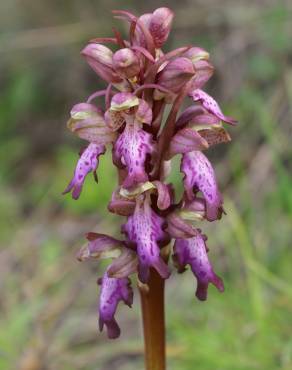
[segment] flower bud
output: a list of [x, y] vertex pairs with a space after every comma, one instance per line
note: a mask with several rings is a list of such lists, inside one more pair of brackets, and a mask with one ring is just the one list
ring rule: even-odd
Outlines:
[[81, 53], [86, 59], [88, 63], [97, 74], [108, 83], [116, 83], [121, 81], [120, 77], [115, 73], [113, 66], [113, 54], [111, 50], [104, 45], [91, 43], [86, 46], [81, 52]]
[[189, 49], [182, 55], [185, 57], [189, 59], [194, 63], [195, 63], [200, 60], [209, 60], [209, 53], [203, 49], [199, 47], [193, 47]]
[[154, 43], [156, 47], [156, 48], [160, 48], [166, 41], [170, 32], [171, 26], [173, 20], [174, 14], [170, 9], [165, 7], [162, 7], [155, 10], [152, 15], [149, 26], [149, 30], [153, 38]]
[[138, 75], [139, 71], [140, 71], [139, 60], [135, 53], [130, 49], [128, 48], [124, 48], [119, 50], [113, 55], [113, 66], [117, 73], [123, 78], [132, 78]]
[[[138, 25], [136, 25], [134, 37], [134, 44], [137, 45], [144, 47], [146, 47], [146, 42], [145, 37], [143, 33]], [[153, 13], [146, 13], [144, 14], [138, 18], [139, 23], [143, 23], [147, 29], [149, 29], [149, 25], [151, 20], [152, 14]]]
[[163, 87], [168, 89], [177, 94], [185, 84], [194, 76], [195, 72], [192, 62], [188, 59], [183, 57], [179, 57], [169, 62], [166, 66], [158, 75], [158, 79], [157, 83]]

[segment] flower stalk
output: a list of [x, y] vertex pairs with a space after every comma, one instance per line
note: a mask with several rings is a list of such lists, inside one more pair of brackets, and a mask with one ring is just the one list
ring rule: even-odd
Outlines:
[[[87, 148], [81, 150], [74, 174], [64, 193], [72, 193], [72, 199], [79, 199], [86, 178], [91, 172], [96, 180], [100, 157], [111, 147], [112, 161], [117, 170], [119, 182], [108, 204], [108, 210], [122, 217], [121, 233], [122, 239], [94, 232], [87, 233], [87, 243], [82, 247], [77, 256], [80, 261], [91, 259], [111, 259], [98, 284], [100, 288], [99, 311], [99, 327], [101, 331], [106, 328], [109, 339], [119, 338], [121, 330], [115, 318], [115, 314], [120, 301], [130, 307], [133, 301], [132, 276], [137, 276], [141, 299], [145, 348], [145, 370], [166, 370], [165, 341], [164, 286], [174, 267], [179, 273], [183, 273], [188, 265], [196, 278], [196, 297], [202, 301], [207, 299], [208, 285], [213, 284], [221, 293], [224, 289], [222, 279], [215, 274], [208, 255], [207, 238], [198, 225], [203, 221], [217, 221], [224, 214], [223, 201], [214, 170], [205, 153], [211, 146], [230, 141], [230, 136], [223, 126], [224, 122], [233, 126], [237, 122], [231, 117], [225, 115], [216, 101], [202, 89], [213, 73], [214, 69], [209, 60], [208, 52], [197, 46], [187, 46], [165, 53], [162, 49], [169, 35], [174, 15], [169, 8], [161, 8], [138, 17], [126, 11], [114, 11], [115, 17], [129, 22], [129, 37], [126, 41], [115, 28], [113, 38], [99, 38], [91, 40], [81, 53], [95, 73], [105, 81], [107, 87], [100, 91], [93, 92], [85, 102], [77, 104], [72, 108], [67, 126], [75, 134], [89, 143]], [[180, 155], [184, 191], [180, 199], [176, 199], [174, 187], [168, 180], [172, 159]], [[183, 103], [189, 97], [192, 104], [180, 113]], [[96, 106], [94, 102], [97, 98], [105, 100], [101, 106]], [[114, 44], [118, 50], [112, 51], [105, 43]], [[165, 118], [168, 105], [172, 106]]]
[[164, 296], [165, 280], [153, 269], [151, 269], [148, 284], [148, 289], [143, 288], [139, 288], [140, 291], [143, 326], [145, 355], [145, 370], [166, 370], [165, 327]]

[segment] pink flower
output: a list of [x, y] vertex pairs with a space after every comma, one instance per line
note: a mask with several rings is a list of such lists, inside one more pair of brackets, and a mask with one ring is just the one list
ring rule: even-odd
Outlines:
[[[90, 66], [107, 85], [104, 89], [91, 94], [87, 101], [73, 106], [67, 126], [71, 132], [90, 143], [78, 160], [74, 175], [64, 193], [72, 192], [73, 199], [79, 198], [86, 176], [91, 172], [96, 175], [100, 155], [105, 153], [106, 146], [112, 146], [112, 161], [117, 171], [119, 183], [113, 192], [108, 205], [109, 211], [125, 218], [121, 229], [123, 236], [122, 240], [104, 234], [91, 232], [87, 234], [87, 242], [76, 255], [80, 261], [106, 259], [111, 259], [100, 282], [101, 287], [99, 306], [99, 329], [106, 327], [109, 339], [120, 336], [120, 329], [114, 316], [120, 300], [130, 307], [133, 300], [130, 277], [136, 273], [145, 290], [152, 285], [153, 269], [164, 279], [169, 278], [171, 269], [168, 265], [168, 257], [173, 249], [173, 261], [179, 272], [183, 272], [189, 264], [197, 280], [196, 296], [201, 300], [207, 299], [208, 284], [213, 283], [219, 291], [223, 291], [223, 282], [214, 272], [207, 253], [206, 238], [198, 227], [199, 222], [219, 220], [223, 213], [223, 198], [219, 190], [214, 170], [205, 153], [213, 145], [230, 142], [230, 136], [223, 126], [223, 122], [233, 125], [237, 122], [232, 118], [224, 115], [217, 102], [201, 89], [214, 72], [208, 52], [198, 46], [184, 46], [168, 52], [162, 50], [170, 34], [174, 13], [165, 6], [138, 17], [128, 11], [120, 10], [113, 11], [115, 17], [127, 22], [130, 36], [126, 38], [114, 28], [114, 37], [93, 39], [81, 52]], [[166, 181], [172, 170], [173, 156], [182, 156], [180, 170], [184, 175], [183, 180], [184, 192], [178, 196], [173, 185]], [[182, 111], [184, 101], [187, 96], [192, 98], [192, 105]], [[102, 98], [100, 107], [93, 105], [93, 100]], [[114, 53], [106, 44], [114, 44]]]

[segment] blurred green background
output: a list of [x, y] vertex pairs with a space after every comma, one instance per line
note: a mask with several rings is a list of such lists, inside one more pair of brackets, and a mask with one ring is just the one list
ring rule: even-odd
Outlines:
[[[110, 10], [119, 8], [131, 10], [137, 14], [153, 10], [159, 6], [168, 6], [176, 12], [174, 27], [166, 48], [189, 44], [199, 45], [210, 51], [216, 73], [206, 90], [216, 97], [226, 113], [239, 119], [240, 127], [229, 130], [233, 140], [229, 145], [213, 148], [208, 154], [214, 163], [225, 199], [226, 216], [220, 222], [201, 226], [209, 237], [210, 257], [218, 274], [224, 278], [227, 291], [222, 295], [210, 286], [208, 302], [202, 303], [194, 298], [195, 281], [190, 271], [180, 276], [173, 274], [167, 283], [166, 297], [168, 370], [257, 370], [292, 369], [292, 267], [291, 230], [292, 220], [291, 133], [292, 103], [292, 1], [266, 0], [245, 1], [217, 0], [144, 1], [78, 0], [1, 0], [0, 5], [0, 148], [1, 169], [0, 182], [0, 227], [1, 243], [0, 272], [0, 370], [7, 370], [135, 370], [143, 368], [143, 348], [138, 296], [137, 291], [133, 310], [120, 306], [117, 317], [122, 329], [121, 339], [111, 342], [97, 331], [97, 309], [98, 295], [96, 280], [104, 267], [95, 263], [78, 264], [75, 256], [86, 232], [96, 230], [119, 236], [119, 218], [106, 212], [106, 206], [115, 182], [110, 157], [101, 158], [98, 187], [90, 177], [78, 202], [61, 195], [73, 172], [81, 142], [68, 132], [65, 125], [70, 108], [103, 85], [78, 53], [90, 38], [110, 35], [113, 24], [125, 32], [125, 25], [112, 20]], [[177, 183], [181, 180], [178, 172], [172, 179]]]

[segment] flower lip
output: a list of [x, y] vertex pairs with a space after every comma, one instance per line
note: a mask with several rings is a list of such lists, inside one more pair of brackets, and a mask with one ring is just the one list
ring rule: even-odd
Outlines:
[[137, 250], [139, 261], [139, 268], [138, 275], [141, 282], [146, 283], [149, 276], [150, 267], [154, 267], [163, 278], [168, 278], [170, 274], [168, 266], [161, 257], [158, 242], [164, 239], [164, 232], [162, 229], [163, 219], [156, 214], [151, 208], [149, 202], [149, 194], [147, 197], [141, 196], [136, 200], [136, 206], [134, 214], [128, 218], [128, 222], [124, 225], [123, 230], [128, 236], [129, 240], [137, 244]]
[[210, 221], [214, 221], [220, 218], [222, 214], [222, 207], [223, 201], [221, 193], [219, 191], [215, 174], [212, 165], [204, 154], [199, 151], [193, 151], [183, 155], [183, 159], [181, 165], [181, 170], [185, 175], [183, 182], [188, 199], [191, 200], [195, 198], [194, 187], [196, 191], [201, 191], [206, 202], [206, 218]]
[[68, 193], [72, 191], [72, 198], [76, 200], [79, 198], [87, 174], [91, 172], [95, 173], [99, 163], [98, 159], [99, 155], [104, 154], [105, 150], [104, 145], [98, 145], [94, 143], [90, 143], [88, 147], [85, 149], [77, 163], [73, 178], [66, 188], [63, 193], [64, 194]]
[[198, 299], [203, 301], [207, 299], [207, 292], [209, 283], [215, 285], [220, 292], [224, 292], [224, 288], [223, 281], [214, 272], [211, 264], [208, 258], [207, 252], [207, 248], [205, 242], [205, 238], [198, 229], [198, 234], [192, 238], [186, 239], [177, 239], [175, 243], [174, 250], [174, 260], [176, 263], [179, 271], [183, 272], [188, 263], [191, 267], [192, 271], [197, 279], [197, 284], [196, 295]]
[[99, 328], [101, 332], [105, 324], [107, 330], [108, 336], [111, 340], [119, 337], [120, 333], [120, 329], [116, 321], [114, 316], [118, 305], [120, 301], [122, 301], [131, 308], [133, 301], [133, 291], [130, 285], [131, 281], [127, 278], [116, 278], [110, 277], [107, 270], [100, 281], [101, 286], [99, 308]]

